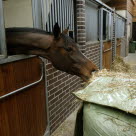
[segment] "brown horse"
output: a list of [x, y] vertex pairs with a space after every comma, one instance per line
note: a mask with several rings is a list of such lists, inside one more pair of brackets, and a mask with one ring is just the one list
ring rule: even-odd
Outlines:
[[67, 30], [64, 30], [61, 34], [60, 32], [60, 28], [57, 23], [56, 23], [53, 30], [53, 34], [45, 32], [45, 31], [37, 29], [31, 28], [7, 28], [6, 31], [7, 44], [8, 54], [11, 55], [23, 54], [30, 55], [37, 55], [47, 59], [51, 61], [54, 67], [62, 71], [64, 71], [70, 74], [79, 76], [80, 77], [85, 81], [87, 81], [91, 76], [92, 72], [97, 70], [97, 68], [95, 64], [94, 64], [89, 60], [80, 52], [78, 48], [77, 43], [67, 35]]

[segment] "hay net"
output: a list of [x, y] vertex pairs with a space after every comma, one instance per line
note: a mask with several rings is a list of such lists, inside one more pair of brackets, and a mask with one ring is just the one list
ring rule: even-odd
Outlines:
[[83, 89], [79, 90], [79, 91], [74, 93], [75, 96], [80, 99], [84, 101], [101, 105], [112, 107], [119, 109], [132, 114], [136, 115], [136, 74], [131, 72], [125, 73], [125, 72], [123, 73], [112, 71], [103, 70], [93, 75], [92, 79], [90, 81], [89, 85]]

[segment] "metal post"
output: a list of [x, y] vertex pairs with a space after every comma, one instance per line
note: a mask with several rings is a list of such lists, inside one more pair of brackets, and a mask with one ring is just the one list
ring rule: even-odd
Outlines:
[[100, 13], [99, 16], [100, 14], [99, 18], [100, 22], [99, 20], [99, 27], [100, 31], [99, 29], [100, 34], [99, 32], [100, 46], [100, 69], [104, 68], [103, 67], [103, 9], [100, 9], [99, 12]]
[[5, 34], [4, 20], [3, 8], [3, 4], [2, 0], [0, 0], [0, 58], [4, 58], [7, 57], [6, 43]]
[[33, 24], [34, 28], [38, 28], [41, 29], [42, 27], [42, 20], [41, 16], [42, 12], [41, 7], [41, 1], [39, 0], [32, 0], [32, 8], [33, 20]]

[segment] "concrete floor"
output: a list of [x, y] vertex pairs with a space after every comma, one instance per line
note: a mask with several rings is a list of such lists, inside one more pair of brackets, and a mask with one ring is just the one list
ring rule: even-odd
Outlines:
[[[77, 110], [69, 116], [63, 123], [51, 136], [74, 136], [75, 121], [76, 119]], [[126, 62], [132, 66], [135, 71], [136, 71], [136, 53], [131, 53], [126, 57], [124, 58], [125, 62]]]
[[133, 70], [136, 71], [136, 52], [134, 53], [129, 53], [127, 57], [124, 58], [124, 61], [129, 64], [131, 65]]
[[77, 110], [70, 115], [61, 125], [51, 136], [74, 136], [75, 123], [76, 119], [76, 115], [79, 108], [77, 108]]

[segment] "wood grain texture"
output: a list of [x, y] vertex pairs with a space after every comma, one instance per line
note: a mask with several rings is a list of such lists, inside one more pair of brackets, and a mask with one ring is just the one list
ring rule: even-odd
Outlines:
[[134, 5], [132, 1], [133, 0], [127, 0], [127, 10], [132, 16], [133, 14], [133, 9]]
[[106, 42], [104, 43], [103, 54], [103, 68], [110, 69], [112, 62], [112, 52], [111, 45], [112, 47], [111, 41]]
[[136, 22], [136, 5], [134, 5], [133, 10], [133, 22]]
[[127, 8], [127, 0], [112, 0], [109, 2], [105, 4], [110, 5], [108, 6], [113, 7], [117, 10], [126, 10]]
[[[0, 101], [0, 136], [43, 136], [44, 133], [46, 129], [47, 123], [47, 122], [46, 101], [44, 80], [38, 84], [31, 87], [30, 88], [23, 91], [14, 95], [8, 97]], [[32, 59], [28, 59], [15, 62], [6, 64], [0, 65], [0, 95], [1, 95], [14, 91], [14, 90], [38, 80], [40, 80], [39, 79], [41, 75], [41, 71], [40, 66], [41, 60], [37, 58], [30, 58]]]

